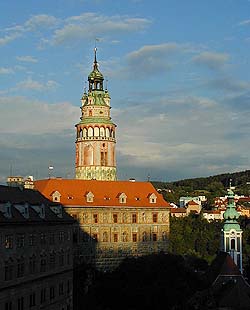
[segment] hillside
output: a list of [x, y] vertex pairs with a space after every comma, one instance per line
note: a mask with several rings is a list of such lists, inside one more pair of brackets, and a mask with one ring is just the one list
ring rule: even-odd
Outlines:
[[232, 173], [227, 173], [213, 176], [198, 178], [187, 179], [171, 182], [164, 182], [150, 181], [156, 189], [163, 189], [163, 196], [167, 201], [172, 202], [178, 203], [179, 197], [184, 196], [190, 196], [205, 195], [208, 199], [208, 203], [212, 203], [213, 198], [219, 196], [224, 196], [227, 192], [227, 188], [229, 187], [230, 181], [235, 188], [235, 194], [241, 195], [250, 196], [250, 169], [245, 171], [238, 172]]

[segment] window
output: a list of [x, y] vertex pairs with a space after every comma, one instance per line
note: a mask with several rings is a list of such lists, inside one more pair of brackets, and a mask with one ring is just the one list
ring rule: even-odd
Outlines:
[[29, 237], [29, 246], [34, 246], [35, 244], [35, 235], [34, 234], [30, 234]]
[[58, 191], [54, 191], [56, 192], [53, 192], [52, 197], [52, 201], [56, 202], [60, 202], [60, 199], [61, 195]]
[[108, 159], [107, 152], [105, 151], [101, 151], [101, 166], [107, 166], [108, 164]]
[[127, 241], [128, 237], [127, 239], [127, 233], [125, 232], [123, 232], [122, 236], [122, 240], [123, 242], [127, 242], [128, 240]]
[[119, 196], [119, 203], [126, 203], [126, 201], [127, 197], [125, 193], [120, 193], [122, 194], [119, 194], [118, 198]]
[[12, 259], [10, 258], [9, 260], [5, 262], [5, 281], [8, 281], [13, 279], [14, 264]]
[[157, 241], [157, 233], [153, 233], [152, 235], [152, 239], [153, 241]]
[[51, 252], [49, 255], [49, 265], [51, 269], [54, 269], [55, 268], [56, 256], [55, 252]]
[[34, 292], [30, 294], [29, 299], [29, 306], [30, 308], [34, 306], [35, 306], [36, 302], [35, 299], [36, 295], [35, 297], [35, 292]]
[[118, 242], [118, 234], [116, 233], [114, 233], [114, 242]]
[[59, 286], [59, 295], [63, 295], [64, 291], [64, 288], [63, 283], [60, 283]]
[[117, 214], [113, 214], [113, 221], [114, 223], [118, 223], [118, 215]]
[[59, 234], [59, 242], [64, 242], [65, 238], [65, 232], [64, 231], [60, 231]]
[[165, 241], [167, 240], [167, 235], [165, 231], [163, 231], [162, 234], [162, 240]]
[[17, 260], [17, 278], [25, 276], [24, 275], [24, 258], [21, 258]]
[[67, 292], [69, 295], [70, 291], [70, 280], [68, 280], [67, 283]]
[[59, 266], [63, 266], [64, 264], [64, 253], [62, 249], [59, 254]]
[[17, 306], [17, 310], [24, 310], [24, 297], [19, 297], [21, 298], [18, 298]]
[[45, 302], [46, 300], [46, 288], [42, 288], [44, 289], [41, 289], [40, 302], [41, 304]]
[[138, 214], [134, 213], [132, 215], [132, 223], [137, 223], [137, 215]]
[[50, 289], [50, 300], [54, 299], [55, 297], [55, 290], [54, 286], [51, 286]]
[[132, 240], [133, 242], [137, 242], [137, 233], [132, 233]]
[[52, 232], [50, 232], [49, 237], [49, 244], [51, 245], [55, 244], [55, 234]]
[[93, 214], [93, 217], [94, 223], [98, 223], [98, 214]]
[[29, 272], [30, 274], [34, 274], [36, 271], [36, 257], [37, 256], [33, 255], [29, 258]]
[[40, 243], [44, 245], [45, 243], [46, 245], [46, 237], [44, 233], [41, 233], [40, 236]]
[[13, 302], [9, 301], [5, 303], [5, 310], [12, 310], [12, 303]]
[[24, 247], [24, 234], [17, 234], [17, 247], [20, 248]]
[[6, 235], [5, 238], [5, 248], [8, 249], [12, 249], [13, 247], [13, 235]]
[[108, 242], [108, 234], [109, 233], [105, 232], [103, 234], [103, 242]]
[[148, 196], [150, 204], [151, 203], [156, 203], [157, 196], [153, 193], [149, 195]]
[[45, 272], [46, 270], [46, 259], [44, 256], [42, 259], [41, 257], [40, 266], [40, 272]]
[[94, 201], [94, 194], [92, 192], [88, 192], [86, 195], [86, 201], [91, 203], [92, 202]]
[[158, 214], [157, 213], [153, 213], [153, 223], [157, 223], [158, 219]]

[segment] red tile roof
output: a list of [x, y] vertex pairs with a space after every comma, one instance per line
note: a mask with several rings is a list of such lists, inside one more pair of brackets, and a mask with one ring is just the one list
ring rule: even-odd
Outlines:
[[186, 213], [186, 209], [184, 208], [178, 208], [180, 207], [176, 208], [171, 207], [170, 212], [173, 213]]
[[[38, 180], [34, 182], [35, 188], [47, 198], [52, 200], [52, 192], [57, 191], [61, 194], [60, 201], [63, 205], [88, 206], [120, 206], [143, 207], [170, 207], [169, 203], [164, 200], [161, 194], [159, 194], [150, 182], [113, 181], [82, 180], [72, 179], [67, 179], [51, 178], [53, 179]], [[125, 203], [120, 203], [117, 197], [120, 192], [126, 194], [127, 198]], [[86, 192], [92, 192], [94, 196], [93, 202], [87, 202], [86, 197], [85, 198]], [[157, 196], [156, 203], [150, 203], [149, 200], [148, 195], [153, 193]]]

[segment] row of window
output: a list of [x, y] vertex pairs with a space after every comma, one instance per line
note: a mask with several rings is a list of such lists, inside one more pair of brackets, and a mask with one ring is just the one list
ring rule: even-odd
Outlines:
[[23, 257], [21, 257], [14, 261], [11, 257], [5, 261], [4, 272], [4, 280], [7, 281], [13, 280], [14, 278], [18, 278], [23, 277], [27, 274], [28, 275], [35, 274], [39, 272], [45, 272], [54, 269], [59, 266], [60, 267], [71, 264], [71, 252], [69, 251], [66, 253], [62, 250], [57, 253], [52, 251], [49, 255], [42, 254], [38, 257], [35, 255], [30, 256], [28, 260]]
[[[139, 234], [135, 232], [134, 231], [129, 239], [129, 235], [127, 232], [123, 232], [121, 236], [117, 233], [113, 233], [110, 236], [108, 232], [103, 232], [100, 239], [100, 235], [96, 233], [92, 234], [92, 239], [96, 241], [109, 242], [121, 242], [119, 241], [126, 242], [130, 242], [130, 241], [134, 242], [143, 241], [141, 242], [153, 241], [157, 241], [161, 240], [162, 241], [166, 241], [167, 239], [167, 235], [166, 231], [162, 232], [161, 236], [157, 233], [152, 233], [150, 234], [146, 232], [143, 232], [139, 241]], [[85, 239], [87, 235], [84, 235], [84, 240], [82, 241], [89, 241]]]
[[92, 127], [86, 128], [84, 127], [82, 130], [81, 128], [79, 132], [77, 132], [77, 138], [97, 137], [115, 138], [115, 131], [111, 128], [105, 127], [107, 128], [101, 127], [94, 127], [94, 130]]
[[[66, 283], [60, 282], [58, 286], [59, 287], [53, 286], [48, 287], [50, 288], [42, 288], [40, 291], [40, 297], [38, 293], [39, 292], [31, 292], [27, 298], [22, 297], [24, 296], [19, 297], [16, 301], [9, 301], [5, 302], [4, 306], [4, 310], [22, 310], [31, 309], [37, 305], [42, 305], [46, 303], [47, 302], [54, 302], [56, 296], [60, 296], [71, 293], [71, 283], [69, 279]], [[70, 304], [66, 304], [61, 310], [70, 310], [71, 308]]]
[[[138, 215], [137, 213], [127, 214], [125, 213], [120, 215], [117, 213], [113, 213], [112, 216], [112, 223], [130, 223], [132, 222], [134, 224], [138, 223]], [[86, 223], [90, 221], [95, 224], [99, 223], [100, 214], [96, 213], [95, 213], [90, 216], [90, 215], [86, 213], [81, 213], [83, 214], [71, 214], [72, 217], [80, 221], [81, 222]], [[154, 212], [156, 213], [152, 213], [152, 217], [151, 219], [153, 223], [158, 223], [159, 219], [158, 213]], [[107, 214], [103, 214], [102, 218], [104, 223], [108, 223], [108, 218]], [[146, 214], [142, 212], [142, 222], [145, 223], [147, 222]], [[162, 214], [162, 219], [160, 219], [164, 222], [166, 222], [166, 216]]]
[[47, 234], [43, 233], [35, 234], [30, 234], [27, 236], [23, 233], [16, 234], [15, 236], [12, 234], [5, 235], [3, 241], [5, 249], [12, 249], [16, 245], [17, 248], [22, 248], [26, 246], [34, 246], [38, 244], [44, 245], [48, 243], [48, 244], [53, 245], [58, 241], [61, 243], [70, 240], [70, 231], [66, 232], [64, 231], [60, 231], [56, 236], [54, 232], [51, 232]]

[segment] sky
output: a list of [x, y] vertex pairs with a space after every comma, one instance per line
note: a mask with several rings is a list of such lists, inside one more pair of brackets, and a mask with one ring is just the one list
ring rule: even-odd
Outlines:
[[75, 144], [75, 126], [80, 120], [80, 101], [88, 75], [92, 69], [95, 43], [97, 46], [97, 58], [100, 70], [104, 75], [111, 98], [111, 116], [117, 127], [116, 137], [117, 171], [119, 181], [133, 178], [137, 180], [168, 181], [207, 176], [250, 169], [250, 0], [155, 0], [52, 0], [13, 0], [7, 1], [1, 0], [0, 8], [0, 183], [5, 183], [8, 175], [32, 176], [36, 179], [48, 178], [48, 166], [53, 165], [53, 177], [74, 178]]

